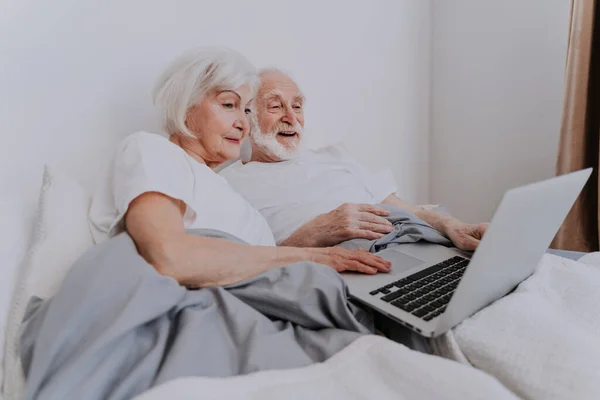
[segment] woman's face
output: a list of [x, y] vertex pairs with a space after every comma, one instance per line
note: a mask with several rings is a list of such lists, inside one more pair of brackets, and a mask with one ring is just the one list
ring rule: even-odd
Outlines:
[[180, 138], [182, 147], [187, 151], [201, 157], [208, 166], [213, 168], [226, 161], [239, 158], [242, 142], [247, 136], [249, 132], [248, 116], [251, 99], [251, 93], [249, 85], [244, 85], [232, 90], [226, 90], [218, 92], [208, 93], [200, 103], [189, 108], [186, 115], [186, 124], [189, 130], [195, 134], [197, 140], [185, 140], [189, 138]]

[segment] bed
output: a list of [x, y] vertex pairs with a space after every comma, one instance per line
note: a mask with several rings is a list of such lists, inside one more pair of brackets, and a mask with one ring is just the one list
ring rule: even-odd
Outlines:
[[[323, 362], [300, 368], [269, 370], [231, 378], [185, 378], [169, 380], [138, 396], [142, 399], [156, 399], [202, 392], [209, 398], [271, 398], [288, 396], [292, 388], [297, 398], [325, 398], [348, 397], [349, 391], [357, 397], [370, 397], [374, 394], [382, 398], [509, 398], [567, 398], [575, 393], [583, 399], [600, 392], [595, 382], [600, 366], [595, 365], [600, 356], [593, 339], [600, 329], [599, 301], [597, 292], [600, 260], [593, 254], [584, 256], [585, 263], [575, 262], [582, 254], [551, 251], [540, 263], [539, 272], [522, 284], [516, 292], [487, 308], [432, 343], [436, 353], [445, 359], [415, 352], [381, 337], [364, 335]], [[20, 239], [13, 239], [19, 254], [32, 242], [18, 276], [13, 305], [17, 304], [17, 312], [11, 312], [8, 329], [9, 339], [17, 334], [21, 315], [30, 296], [49, 297], [55, 294], [71, 264], [92, 245], [86, 221], [89, 194], [79, 183], [57, 168], [47, 167], [44, 173], [39, 203], [26, 210], [23, 202], [12, 201], [22, 205], [22, 215], [31, 227], [22, 230]], [[8, 346], [5, 358], [5, 400], [19, 398], [23, 383], [16, 348]], [[532, 315], [540, 312], [546, 317], [532, 321], [552, 328], [553, 335], [545, 334], [547, 341], [537, 341], [538, 347], [531, 351], [532, 338], [544, 333], [534, 324], [523, 329]], [[558, 366], [542, 356], [551, 357], [560, 346]], [[577, 392], [563, 381], [567, 379], [579, 383]], [[574, 322], [567, 330], [562, 322], [567, 318]], [[579, 342], [573, 341], [573, 334], [580, 338]], [[521, 332], [515, 340], [514, 332]], [[33, 238], [27, 239], [32, 230]]]
[[550, 249], [548, 251], [549, 254], [553, 254], [561, 257], [576, 261], [582, 257], [587, 253], [572, 251]]

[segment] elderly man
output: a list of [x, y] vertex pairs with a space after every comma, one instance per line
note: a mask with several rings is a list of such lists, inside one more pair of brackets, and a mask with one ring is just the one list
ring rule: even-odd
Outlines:
[[377, 239], [392, 231], [392, 225], [386, 218], [388, 210], [374, 205], [379, 203], [397, 206], [416, 215], [448, 238], [459, 248], [465, 250], [475, 250], [488, 224], [471, 225], [424, 207], [414, 207], [396, 196], [397, 187], [390, 170], [372, 174], [354, 160], [342, 147], [332, 146], [313, 151], [299, 150], [303, 136], [304, 116], [303, 107], [305, 99], [297, 84], [287, 74], [275, 69], [267, 69], [260, 72], [260, 87], [255, 100], [255, 109], [250, 139], [252, 147], [251, 160], [245, 164], [239, 161], [220, 172], [267, 220], [278, 244], [299, 247], [331, 246], [354, 238]]

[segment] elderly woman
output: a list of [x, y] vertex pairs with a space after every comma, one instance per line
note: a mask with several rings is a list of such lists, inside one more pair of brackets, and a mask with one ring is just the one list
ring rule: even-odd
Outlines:
[[[350, 251], [339, 248], [306, 248], [276, 247], [271, 230], [263, 217], [221, 177], [213, 171], [219, 164], [239, 158], [241, 144], [249, 132], [248, 114], [257, 85], [256, 71], [249, 61], [234, 51], [222, 49], [200, 49], [186, 53], [175, 60], [159, 78], [153, 95], [168, 138], [153, 133], [139, 132], [127, 137], [119, 146], [103, 183], [94, 197], [90, 212], [90, 221], [96, 243], [126, 230], [135, 242], [139, 252], [159, 273], [176, 279], [180, 284], [190, 287], [222, 286], [249, 278], [271, 269], [299, 261], [312, 261], [330, 266], [339, 271], [352, 270], [370, 274], [389, 270], [390, 263], [365, 251]], [[185, 229], [214, 228], [237, 237], [250, 245], [188, 234]]]

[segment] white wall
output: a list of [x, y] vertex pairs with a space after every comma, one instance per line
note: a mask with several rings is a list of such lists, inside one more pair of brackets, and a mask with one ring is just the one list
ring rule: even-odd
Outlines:
[[518, 185], [553, 176], [556, 161], [563, 92], [563, 77], [569, 21], [570, 0], [442, 0], [433, 2], [433, 37], [432, 116], [430, 192], [432, 202], [445, 204], [457, 216], [473, 222], [489, 219], [505, 190]]
[[102, 160], [124, 136], [140, 129], [157, 129], [149, 96], [154, 79], [167, 62], [186, 48], [198, 45], [226, 45], [244, 52], [257, 66], [276, 65], [291, 70], [301, 83], [308, 97], [306, 114], [309, 145], [315, 146], [345, 140], [351, 151], [370, 167], [391, 166], [407, 200], [420, 202], [427, 200], [429, 108], [430, 0], [380, 0], [365, 2], [331, 1], [233, 0], [229, 1], [167, 0], [5, 0], [0, 7], [0, 185], [1, 191], [20, 190], [35, 196], [39, 185], [43, 163], [50, 162], [68, 170], [89, 188]]

